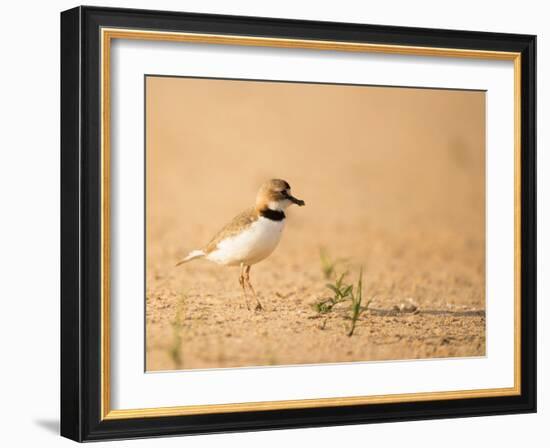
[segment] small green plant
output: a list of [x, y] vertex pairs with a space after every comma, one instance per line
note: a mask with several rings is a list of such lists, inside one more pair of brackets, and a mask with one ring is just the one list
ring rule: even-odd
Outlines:
[[355, 294], [351, 293], [351, 318], [352, 322], [350, 330], [347, 336], [351, 337], [355, 330], [356, 323], [362, 313], [367, 310], [372, 300], [372, 299], [367, 302], [366, 306], [362, 307], [363, 291], [362, 283], [363, 273], [363, 269], [361, 266], [359, 277]]
[[[357, 285], [347, 284], [345, 280], [348, 273], [347, 271], [339, 275], [337, 279], [334, 283], [327, 283], [326, 286], [331, 291], [333, 295], [319, 301], [314, 304], [314, 309], [320, 314], [326, 314], [331, 312], [337, 304], [347, 302], [350, 304], [350, 314], [351, 326], [347, 336], [351, 337], [354, 333], [357, 322], [363, 312], [367, 310], [371, 300], [367, 302], [366, 306], [362, 306], [363, 296], [363, 269], [361, 266]], [[335, 273], [335, 268], [336, 262], [332, 261], [324, 250], [321, 250], [321, 268], [325, 278], [331, 278]]]
[[330, 259], [327, 254], [326, 250], [324, 248], [320, 248], [320, 254], [321, 268], [325, 279], [330, 279], [334, 273], [335, 267], [336, 262]]
[[172, 344], [169, 350], [170, 356], [171, 357], [176, 369], [181, 369], [183, 364], [183, 358], [181, 352], [182, 339], [181, 332], [184, 319], [185, 309], [185, 304], [186, 296], [183, 296], [178, 300], [175, 317], [172, 323], [173, 336], [172, 340]]
[[347, 272], [343, 272], [338, 278], [335, 283], [327, 283], [326, 286], [330, 290], [335, 294], [332, 296], [324, 299], [316, 303], [315, 304], [315, 308], [319, 313], [324, 314], [332, 311], [333, 307], [339, 303], [343, 302], [348, 299], [352, 291], [353, 287], [352, 285], [346, 285], [344, 282], [345, 277], [347, 276]]

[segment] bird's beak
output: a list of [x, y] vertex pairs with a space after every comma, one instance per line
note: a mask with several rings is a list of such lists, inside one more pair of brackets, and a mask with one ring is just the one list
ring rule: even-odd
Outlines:
[[287, 196], [290, 201], [295, 204], [299, 206], [304, 206], [305, 204], [306, 203], [302, 200], [298, 199], [293, 196], [289, 194], [288, 196]]

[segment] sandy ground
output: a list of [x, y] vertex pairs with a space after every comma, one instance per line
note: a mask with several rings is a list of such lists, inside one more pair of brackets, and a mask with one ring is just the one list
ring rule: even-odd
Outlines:
[[[165, 78], [147, 78], [147, 173], [146, 362], [148, 370], [162, 370], [467, 356], [485, 355], [485, 295], [484, 140], [485, 128], [484, 93], [475, 92], [218, 81]], [[263, 312], [247, 311], [238, 282], [239, 268], [221, 267], [201, 259], [177, 268], [173, 265], [189, 251], [204, 245], [225, 222], [253, 203], [257, 186], [270, 177], [282, 177], [292, 185], [294, 195], [306, 201], [306, 207], [290, 209], [282, 241], [272, 256], [252, 268], [251, 278], [264, 306]], [[343, 303], [327, 314], [319, 314], [312, 305], [330, 295], [321, 267], [319, 248], [324, 248], [332, 259], [346, 259], [336, 264], [336, 272], [349, 271], [349, 283], [357, 280], [360, 265], [364, 271], [364, 302], [371, 300], [368, 310], [362, 313], [350, 338], [350, 306]], [[414, 303], [415, 312], [399, 312], [399, 305]]]

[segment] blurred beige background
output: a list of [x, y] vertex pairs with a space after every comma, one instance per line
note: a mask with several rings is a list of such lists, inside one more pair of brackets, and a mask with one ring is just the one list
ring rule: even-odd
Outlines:
[[[485, 349], [484, 293], [485, 163], [485, 92], [153, 77], [146, 78], [147, 227], [147, 368], [151, 370], [384, 359], [482, 355]], [[243, 209], [252, 205], [259, 185], [272, 176], [288, 180], [296, 196], [306, 201], [306, 207], [290, 209], [282, 243], [271, 257], [252, 268], [252, 281], [267, 305], [264, 315], [248, 315], [241, 302], [237, 270], [199, 261], [175, 269], [173, 264], [190, 250], [201, 247], [224, 224]], [[412, 300], [422, 312], [413, 316], [413, 324], [380, 315], [365, 315], [354, 338], [342, 338], [341, 321], [319, 331], [311, 304], [324, 295], [324, 284], [319, 267], [319, 247], [323, 247], [335, 258], [346, 258], [351, 266], [364, 265], [366, 292], [374, 297], [372, 308], [388, 310], [404, 300]], [[434, 344], [427, 344], [426, 337], [433, 333]], [[464, 310], [474, 311], [472, 318]]]

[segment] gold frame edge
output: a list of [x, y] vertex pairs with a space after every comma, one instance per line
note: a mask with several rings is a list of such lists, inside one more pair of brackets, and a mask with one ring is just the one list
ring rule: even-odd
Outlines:
[[[521, 79], [521, 53], [448, 48], [295, 39], [271, 38], [210, 34], [176, 32], [146, 31], [137, 29], [101, 28], [101, 35], [101, 185], [101, 340], [101, 395], [100, 420], [109, 420], [255, 411], [316, 408], [421, 401], [478, 398], [521, 395], [521, 271], [519, 261], [521, 257]], [[110, 368], [110, 165], [110, 43], [114, 39], [150, 40], [214, 44], [306, 49], [332, 51], [363, 52], [423, 56], [472, 58], [477, 59], [507, 60], [514, 62], [514, 256], [515, 287], [514, 303], [514, 387], [502, 388], [346, 397], [217, 404], [125, 409], [111, 409]]]

